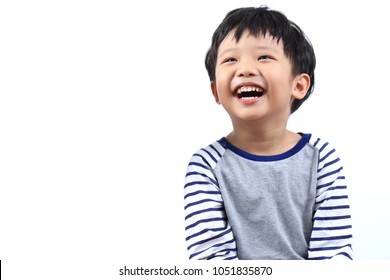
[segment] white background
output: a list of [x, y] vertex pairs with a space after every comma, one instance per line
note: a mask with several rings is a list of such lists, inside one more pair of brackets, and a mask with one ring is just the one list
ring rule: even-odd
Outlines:
[[85, 0], [41, 1], [1, 1], [0, 12], [0, 258], [3, 262], [3, 276], [11, 280], [39, 274], [41, 279], [67, 279], [76, 272], [80, 279], [105, 279], [115, 277], [120, 266], [146, 262], [181, 262], [187, 258], [184, 241], [183, 185], [186, 167], [193, 152], [227, 134], [231, 128], [229, 118], [222, 108], [214, 103], [203, 61], [213, 32], [228, 11], [239, 7], [265, 4], [284, 13], [304, 29], [314, 46], [317, 57], [316, 83], [313, 95], [290, 119], [290, 130], [314, 133], [326, 139], [336, 147], [344, 163], [348, 178], [353, 218], [355, 259], [360, 260], [390, 260], [389, 179], [388, 119], [389, 69], [390, 61], [387, 38], [390, 21], [383, 1], [267, 1], [157, 1], [89, 1]]

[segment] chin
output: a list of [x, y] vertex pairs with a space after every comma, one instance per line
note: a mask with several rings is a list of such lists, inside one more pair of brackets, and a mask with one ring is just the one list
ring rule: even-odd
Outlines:
[[231, 119], [237, 122], [253, 122], [260, 121], [262, 120], [264, 116], [263, 115], [255, 114], [240, 114], [242, 115], [237, 115], [233, 118]]

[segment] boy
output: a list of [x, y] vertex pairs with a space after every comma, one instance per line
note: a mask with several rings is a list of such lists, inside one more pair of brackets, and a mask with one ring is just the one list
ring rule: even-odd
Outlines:
[[190, 259], [352, 259], [352, 231], [349, 203], [342, 165], [335, 151], [328, 142], [309, 134], [291, 132], [286, 129], [289, 116], [310, 96], [314, 86], [315, 55], [312, 46], [300, 28], [281, 13], [263, 6], [258, 8], [241, 8], [229, 12], [214, 33], [211, 46], [207, 53], [205, 62], [211, 83], [211, 90], [216, 102], [222, 105], [229, 115], [233, 126], [233, 131], [225, 137], [202, 149], [193, 155], [188, 166], [185, 182], [185, 205], [186, 241]]

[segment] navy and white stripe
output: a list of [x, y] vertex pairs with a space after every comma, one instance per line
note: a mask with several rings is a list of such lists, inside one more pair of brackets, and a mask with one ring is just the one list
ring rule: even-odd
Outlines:
[[185, 180], [184, 195], [185, 207], [186, 243], [190, 259], [237, 259], [236, 244], [231, 228], [227, 221], [223, 200], [213, 170], [215, 166], [224, 153], [225, 149], [217, 141], [215, 143], [199, 151], [193, 155], [188, 166]]
[[342, 163], [335, 150], [330, 144], [318, 138], [312, 136], [310, 142], [319, 152], [319, 158], [317, 178], [317, 193], [315, 207], [315, 212], [313, 218], [313, 228], [309, 246], [309, 253], [308, 258], [315, 260], [338, 258], [352, 259], [352, 230], [351, 217], [346, 180]]

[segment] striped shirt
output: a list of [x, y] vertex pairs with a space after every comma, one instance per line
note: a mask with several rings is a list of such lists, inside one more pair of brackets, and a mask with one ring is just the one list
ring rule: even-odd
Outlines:
[[186, 244], [190, 259], [311, 259], [315, 260], [339, 258], [352, 259], [352, 229], [349, 202], [343, 167], [335, 149], [327, 142], [308, 134], [301, 134], [302, 138], [292, 149], [282, 154], [273, 156], [259, 156], [248, 153], [232, 145], [224, 137], [195, 153], [190, 160], [186, 173], [184, 191]]

